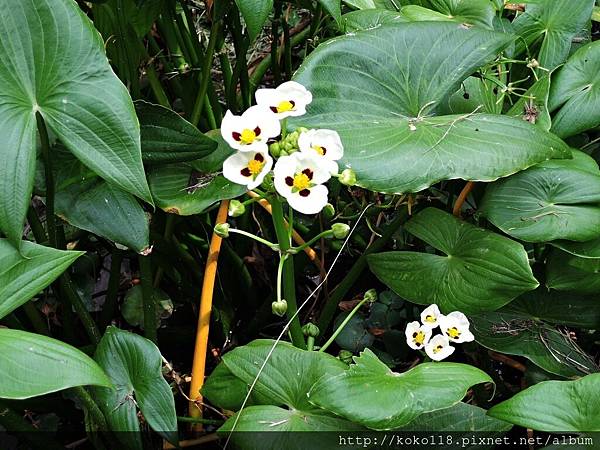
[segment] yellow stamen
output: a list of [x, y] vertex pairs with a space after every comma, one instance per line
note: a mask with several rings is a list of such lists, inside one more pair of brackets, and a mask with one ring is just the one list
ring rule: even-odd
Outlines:
[[433, 353], [437, 354], [439, 352], [443, 349], [443, 346], [441, 345], [439, 345], [433, 348]]
[[436, 320], [435, 316], [429, 315], [428, 314], [425, 318], [425, 322], [431, 323], [435, 323], [436, 321]]
[[413, 340], [416, 344], [421, 345], [424, 343], [425, 337], [425, 333], [421, 331], [420, 331], [413, 333]]
[[448, 328], [447, 331], [448, 336], [454, 339], [458, 338], [460, 335], [461, 334], [459, 330], [455, 327], [450, 327], [452, 328]]
[[279, 103], [276, 107], [277, 113], [280, 113], [292, 111], [294, 109], [294, 105], [291, 101], [287, 100], [284, 100]]
[[248, 169], [253, 176], [260, 174], [265, 164], [264, 160], [262, 162], [255, 159], [252, 160], [248, 162]]
[[293, 187], [297, 189], [299, 191], [301, 191], [310, 187], [310, 180], [308, 176], [303, 173], [299, 173], [294, 176], [293, 183]]
[[240, 140], [242, 144], [252, 144], [256, 138], [256, 135], [255, 131], [249, 129], [245, 129], [241, 132], [240, 136]]
[[325, 149], [322, 147], [317, 145], [313, 145], [312, 148], [314, 150], [321, 156], [323, 156], [325, 153]]

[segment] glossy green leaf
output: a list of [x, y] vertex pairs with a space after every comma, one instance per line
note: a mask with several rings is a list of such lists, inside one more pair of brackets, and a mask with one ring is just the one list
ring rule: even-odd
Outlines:
[[563, 240], [554, 241], [550, 243], [554, 246], [566, 252], [579, 257], [588, 258], [600, 258], [600, 237], [592, 240], [583, 242], [578, 242]]
[[430, 117], [438, 105], [459, 88], [460, 83], [481, 66], [491, 61], [513, 39], [510, 35], [452, 23], [436, 22], [422, 22], [380, 26], [376, 29], [358, 32], [330, 40], [311, 54], [296, 73], [295, 79], [313, 92], [313, 100], [306, 115], [294, 119], [294, 125], [334, 129], [340, 133], [345, 149], [343, 164], [351, 166], [357, 174], [358, 185], [372, 190], [393, 193], [420, 191], [441, 180], [460, 178], [471, 180], [491, 181], [524, 169], [543, 160], [568, 156], [568, 150], [564, 143], [552, 135], [524, 121], [504, 116], [483, 114]]
[[342, 21], [343, 21], [346, 33], [372, 29], [377, 28], [383, 25], [405, 22], [408, 20], [401, 14], [393, 11], [381, 9], [367, 9], [365, 10], [361, 10], [353, 11], [342, 16]]
[[130, 248], [138, 253], [143, 251], [149, 247], [149, 218], [135, 197], [97, 176], [70, 154], [57, 146], [55, 150], [56, 182], [55, 210], [56, 214], [72, 225], [91, 232], [109, 240]]
[[359, 10], [376, 9], [386, 9], [395, 11], [399, 11], [400, 7], [406, 4], [408, 2], [405, 0], [343, 0], [345, 4], [351, 7]]
[[338, 24], [341, 24], [341, 0], [317, 0], [322, 6], [334, 19]]
[[340, 448], [338, 433], [364, 431], [362, 427], [349, 421], [314, 411], [309, 412], [284, 409], [277, 406], [268, 405], [264, 406], [251, 406], [244, 409], [239, 418], [237, 414], [230, 418], [218, 431], [225, 439], [229, 435], [235, 422], [235, 428], [231, 436], [231, 442], [235, 448], [242, 448], [246, 450], [273, 450], [277, 449], [294, 450], [304, 450], [308, 448], [323, 450], [335, 450]]
[[365, 349], [349, 369], [337, 375], [323, 377], [314, 385], [309, 394], [310, 402], [350, 420], [373, 429], [380, 430], [396, 428], [407, 424], [421, 414], [449, 407], [459, 402], [471, 386], [492, 381], [488, 375], [473, 366], [454, 363], [428, 363], [420, 364], [404, 373], [396, 373], [378, 359], [371, 350]]
[[467, 114], [476, 111], [494, 114], [500, 114], [502, 111], [502, 102], [500, 98], [501, 94], [495, 83], [487, 79], [483, 79], [471, 76], [467, 78], [456, 92], [451, 95], [448, 101], [448, 114]]
[[[275, 405], [283, 404], [297, 410], [310, 411], [315, 407], [308, 403], [307, 394], [311, 387], [321, 376], [337, 374], [345, 370], [347, 366], [338, 359], [326, 353], [303, 351], [285, 342], [279, 342], [271, 355], [254, 388], [259, 396]], [[228, 352], [223, 358], [223, 362], [232, 374], [248, 385], [252, 384], [259, 370], [272, 348], [274, 341], [260, 339]]]
[[489, 415], [524, 427], [547, 432], [571, 432], [600, 431], [600, 374], [593, 374], [574, 381], [548, 381], [539, 383], [515, 395], [509, 399], [495, 406], [488, 411]]
[[142, 101], [136, 101], [135, 105], [141, 128], [141, 142], [142, 156], [145, 163], [174, 163], [191, 161], [205, 157], [217, 149], [218, 143], [205, 135], [175, 112], [162, 106]]
[[[497, 437], [513, 428], [511, 423], [488, 416], [485, 409], [465, 403], [460, 402], [449, 408], [444, 409], [422, 414], [414, 420], [396, 431], [414, 431], [423, 432], [427, 431], [446, 432], [498, 432]], [[478, 445], [471, 447], [464, 448], [483, 448]]]
[[507, 113], [507, 115], [519, 118], [539, 126], [546, 131], [549, 131], [551, 126], [551, 120], [548, 106], [548, 102], [551, 82], [550, 76], [543, 76], [530, 87], [514, 104]]
[[73, 251], [63, 251], [25, 241], [21, 245], [20, 253], [7, 239], [0, 239], [0, 318], [4, 317], [17, 308], [28, 301], [45, 288], [63, 273], [83, 252]]
[[557, 250], [552, 252], [549, 257], [546, 268], [546, 287], [562, 291], [571, 291], [582, 294], [596, 294], [600, 293], [600, 259], [580, 258], [574, 255]]
[[564, 160], [548, 161], [505, 179], [496, 182], [488, 186], [480, 207], [481, 213], [492, 223], [506, 233], [516, 238], [530, 242], [542, 242], [560, 239], [579, 241], [586, 241], [600, 236], [600, 172], [595, 161], [583, 152], [573, 150], [573, 160]]
[[488, 348], [502, 353], [526, 357], [538, 366], [551, 373], [566, 377], [575, 377], [598, 371], [598, 368], [592, 359], [587, 355], [571, 340], [569, 336], [530, 315], [503, 309], [503, 310], [470, 316], [471, 322], [471, 329], [477, 342]]
[[110, 429], [116, 432], [117, 437], [128, 449], [142, 449], [140, 429], [137, 413], [138, 407], [150, 427], [172, 443], [178, 443], [176, 412], [174, 399], [169, 385], [162, 376], [162, 361], [160, 351], [152, 342], [140, 336], [111, 326], [107, 330], [97, 348], [94, 358], [110, 377], [116, 389], [95, 388], [95, 397], [108, 422]]
[[248, 29], [249, 36], [251, 41], [254, 41], [258, 35], [259, 35], [273, 8], [274, 0], [235, 0], [236, 4], [242, 15]]
[[15, 244], [21, 239], [22, 226], [32, 191], [35, 165], [36, 112], [40, 113], [53, 133], [87, 166], [109, 181], [148, 202], [152, 201], [142, 166], [138, 124], [128, 92], [112, 71], [104, 54], [102, 38], [75, 2], [68, 0], [4, 0], [0, 6], [0, 83], [3, 87], [3, 100], [0, 106], [0, 136], [3, 143], [0, 147], [0, 158], [4, 163], [0, 185], [0, 227]]
[[426, 4], [427, 8], [417, 5], [409, 5], [402, 8], [401, 11], [404, 16], [412, 20], [419, 21], [439, 20], [452, 21], [471, 26], [476, 25], [491, 29], [494, 27], [492, 23], [495, 13], [495, 9], [493, 4], [488, 0], [429, 0]]
[[60, 341], [44, 336], [17, 330], [0, 328], [0, 377], [2, 381], [0, 385], [0, 398], [17, 399], [24, 399], [58, 391], [75, 386], [87, 385], [106, 386], [106, 391], [110, 390], [111, 382], [101, 368], [89, 357], [77, 349]]
[[523, 53], [528, 47], [531, 51], [539, 45], [539, 55], [537, 59], [543, 68], [551, 70], [566, 61], [572, 44], [572, 40], [585, 26], [590, 19], [595, 0], [580, 0], [576, 2], [569, 0], [527, 0], [525, 12], [519, 15], [513, 22], [515, 31], [520, 35], [521, 39], [516, 41], [517, 53]]
[[563, 67], [561, 67], [553, 78], [552, 88], [550, 92], [549, 105], [551, 111], [557, 110], [552, 121], [552, 132], [562, 137], [569, 137], [600, 125], [600, 42], [594, 42], [583, 47], [570, 57]]
[[369, 255], [368, 261], [371, 271], [385, 284], [402, 297], [412, 302], [425, 305], [436, 303], [444, 313], [458, 310], [467, 314], [498, 309], [522, 293], [536, 288], [538, 284], [532, 273], [525, 250], [521, 244], [487, 230], [482, 229], [462, 221], [449, 214], [434, 208], [427, 208], [410, 220], [405, 227], [409, 232], [445, 254], [441, 256], [433, 254], [403, 251]]
[[167, 212], [186, 216], [200, 213], [217, 201], [238, 197], [247, 191], [246, 186], [235, 184], [224, 178], [221, 174], [223, 161], [234, 152], [221, 137], [219, 132], [215, 130], [207, 135], [218, 142], [218, 149], [201, 159], [192, 162], [160, 166], [150, 170], [148, 177], [151, 190], [157, 206]]

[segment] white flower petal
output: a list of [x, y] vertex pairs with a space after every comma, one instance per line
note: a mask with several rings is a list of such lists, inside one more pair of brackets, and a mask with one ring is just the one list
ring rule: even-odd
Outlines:
[[309, 189], [309, 194], [306, 196], [301, 196], [300, 193], [293, 193], [287, 196], [286, 198], [290, 206], [295, 210], [304, 214], [317, 214], [323, 209], [328, 202], [328, 190], [326, 186], [322, 185], [317, 185]]
[[[230, 111], [227, 111], [221, 125], [221, 133], [226, 142], [233, 148], [242, 151], [261, 151], [267, 143], [269, 139], [279, 136], [281, 132], [280, 124], [275, 114], [271, 113], [269, 109], [259, 106], [252, 106], [240, 116], [233, 115]], [[245, 135], [249, 137], [248, 141], [243, 140]]]
[[[305, 87], [298, 83], [293, 81], [288, 81], [273, 89], [261, 89], [257, 90], [255, 96], [257, 104], [261, 106], [266, 107], [280, 119], [292, 116], [299, 116], [305, 114], [307, 105], [311, 103], [312, 99], [312, 95]], [[283, 110], [280, 109], [283, 105]]]
[[440, 361], [451, 355], [456, 349], [450, 345], [447, 337], [443, 335], [437, 335], [430, 339], [430, 340], [425, 347], [425, 352], [432, 360], [436, 361]]
[[441, 314], [437, 304], [433, 304], [423, 310], [420, 315], [421, 321], [423, 325], [428, 327], [432, 329], [439, 325], [438, 321]]
[[474, 340], [473, 334], [469, 331], [469, 321], [463, 313], [456, 311], [446, 315], [441, 315], [438, 320], [440, 328], [443, 334], [447, 336], [451, 342], [456, 343], [468, 342]]
[[[408, 323], [405, 330], [405, 334], [407, 345], [413, 349], [418, 350], [422, 349], [429, 341], [431, 334], [431, 329], [423, 326], [417, 321], [412, 322]], [[419, 344], [419, 340], [421, 341]]]
[[[306, 152], [313, 153], [319, 156], [333, 161], [337, 161], [343, 157], [343, 147], [340, 136], [336, 131], [327, 129], [312, 129], [305, 132], [301, 133], [298, 140], [298, 144], [301, 151]], [[318, 151], [319, 148], [324, 149], [324, 154]]]
[[[245, 185], [250, 189], [253, 189], [261, 184], [265, 177], [271, 169], [274, 160], [269, 155], [265, 144], [265, 149], [261, 152], [237, 152], [226, 159], [223, 164], [223, 176], [234, 183]], [[251, 174], [250, 169], [253, 160], [263, 164], [258, 174]], [[257, 154], [262, 158], [262, 162], [257, 158]]]
[[289, 176], [293, 177], [297, 170], [297, 160], [293, 153], [293, 155], [285, 156], [280, 157], [275, 164], [274, 171], [274, 184], [276, 189], [279, 194], [285, 197], [291, 195], [292, 187], [287, 185], [286, 178]]

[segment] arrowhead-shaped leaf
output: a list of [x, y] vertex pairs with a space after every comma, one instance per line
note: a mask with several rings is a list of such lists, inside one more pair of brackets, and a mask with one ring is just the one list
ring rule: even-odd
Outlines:
[[17, 399], [24, 399], [57, 391], [76, 386], [87, 385], [106, 386], [107, 392], [112, 385], [110, 380], [99, 366], [89, 357], [77, 349], [60, 341], [43, 336], [18, 330], [0, 328], [0, 380], [0, 398]]
[[600, 172], [597, 164], [591, 157], [580, 151], [573, 151], [573, 159], [548, 161], [507, 178], [488, 185], [479, 211], [492, 223], [506, 233], [516, 238], [530, 242], [543, 242], [559, 239], [579, 241], [587, 241], [600, 236]]
[[60, 276], [83, 252], [71, 251], [63, 251], [39, 245], [26, 241], [22, 242], [20, 253], [7, 239], [0, 239], [0, 318], [4, 317], [17, 308], [28, 301]]
[[0, 5], [0, 83], [3, 87], [3, 100], [0, 104], [0, 159], [5, 162], [1, 176], [0, 189], [0, 227], [14, 243], [21, 239], [22, 226], [32, 190], [35, 164], [35, 143], [36, 123], [35, 114], [39, 112], [57, 138], [87, 166], [109, 181], [148, 202], [152, 202], [142, 165], [138, 124], [131, 100], [126, 89], [112, 71], [104, 53], [102, 39], [90, 21], [72, 0], [5, 0]]
[[594, 258], [581, 258], [574, 255], [557, 250], [553, 250], [548, 258], [546, 269], [546, 286], [551, 289], [555, 289], [561, 291], [571, 291], [583, 294], [598, 294], [600, 291], [600, 259]]
[[449, 214], [434, 208], [427, 208], [418, 214], [406, 224], [406, 230], [435, 248], [443, 252], [446, 256], [406, 251], [390, 252], [370, 255], [368, 261], [370, 269], [380, 280], [405, 299], [422, 305], [437, 304], [444, 314], [458, 309], [466, 314], [498, 309], [522, 293], [536, 288], [538, 284], [532, 273], [525, 250], [521, 244], [487, 230], [482, 229], [462, 221]]
[[172, 443], [178, 443], [176, 413], [173, 395], [170, 386], [162, 376], [162, 359], [158, 348], [150, 341], [138, 335], [109, 326], [98, 346], [94, 358], [106, 372], [113, 383], [116, 389], [95, 388], [95, 395], [111, 429], [116, 432], [122, 443], [133, 449], [141, 449], [142, 445], [139, 422], [137, 412], [138, 407], [151, 428]]
[[251, 41], [254, 41], [261, 31], [273, 8], [274, 0], [235, 0], [236, 4], [242, 15], [248, 29], [249, 36]]
[[512, 39], [511, 35], [445, 22], [420, 22], [389, 25], [336, 38], [321, 46], [308, 57], [294, 78], [312, 91], [314, 99], [305, 116], [295, 118], [294, 125], [334, 129], [340, 133], [345, 147], [344, 163], [356, 170], [359, 186], [382, 192], [417, 192], [441, 180], [459, 178], [471, 180], [490, 181], [517, 172], [546, 159], [569, 156], [568, 147], [559, 139], [522, 120], [498, 115], [478, 114], [431, 117], [437, 106], [458, 89], [459, 84], [481, 66], [491, 61]]
[[473, 366], [454, 363], [428, 363], [420, 364], [404, 373], [395, 373], [379, 360], [371, 350], [367, 349], [355, 358], [355, 364], [341, 374], [321, 378], [309, 392], [310, 402], [350, 420], [373, 429], [380, 430], [396, 428], [407, 424], [421, 414], [449, 407], [459, 402], [471, 386], [492, 381], [488, 375]]
[[600, 431], [600, 374], [592, 374], [575, 381], [545, 381], [532, 386], [490, 409], [487, 413], [492, 416], [523, 427], [548, 432], [575, 432]]

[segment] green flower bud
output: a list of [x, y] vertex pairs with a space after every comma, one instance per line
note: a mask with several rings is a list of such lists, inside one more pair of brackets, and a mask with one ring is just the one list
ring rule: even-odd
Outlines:
[[282, 148], [280, 151], [280, 156], [289, 156], [289, 154], [286, 150]]
[[363, 298], [367, 300], [368, 302], [373, 303], [378, 300], [377, 299], [378, 297], [375, 289], [368, 289], [370, 290], [366, 291]]
[[341, 361], [349, 365], [353, 362], [353, 354], [351, 351], [345, 350], [340, 350], [338, 357]]
[[327, 220], [331, 220], [335, 215], [335, 209], [333, 205], [329, 203], [327, 204], [326, 204], [322, 211], [323, 217]]
[[272, 172], [269, 172], [265, 177], [261, 186], [267, 191], [274, 190], [274, 183], [273, 176]]
[[226, 238], [229, 237], [229, 233], [230, 225], [227, 223], [219, 223], [214, 227], [214, 231], [218, 236], [222, 238]]
[[276, 315], [282, 317], [284, 316], [287, 310], [287, 301], [284, 299], [280, 299], [282, 300], [272, 302], [272, 313]]
[[291, 142], [287, 141], [283, 143], [283, 149], [289, 153], [294, 151], [296, 149], [294, 144]]
[[276, 141], [278, 142], [273, 142], [273, 143], [269, 145], [269, 150], [273, 157], [278, 158], [280, 155], [281, 151], [281, 147], [280, 142]]
[[311, 322], [309, 322], [302, 327], [303, 334], [307, 337], [311, 337], [315, 338], [319, 336], [320, 332], [320, 331], [317, 325], [316, 325]]
[[339, 176], [339, 182], [347, 186], [354, 186], [356, 183], [356, 175], [355, 173], [352, 169], [348, 168], [343, 170]]
[[234, 199], [230, 201], [230, 202], [228, 210], [228, 215], [232, 217], [236, 217], [240, 216], [244, 214], [246, 209], [244, 204], [238, 200]]
[[298, 127], [296, 130], [297, 133], [300, 134], [304, 132], [308, 131], [308, 129], [304, 127]]
[[348, 235], [350, 231], [350, 226], [346, 224], [342, 223], [335, 223], [331, 225], [331, 229], [333, 233], [333, 236], [337, 239], [345, 239]]

